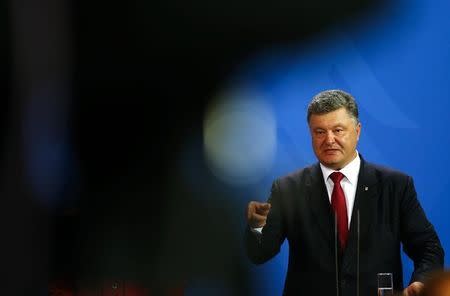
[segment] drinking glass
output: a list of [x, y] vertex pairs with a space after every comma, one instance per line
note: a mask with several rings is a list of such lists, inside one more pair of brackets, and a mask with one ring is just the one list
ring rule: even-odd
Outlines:
[[378, 272], [377, 277], [378, 296], [393, 296], [393, 277], [392, 273], [379, 273]]

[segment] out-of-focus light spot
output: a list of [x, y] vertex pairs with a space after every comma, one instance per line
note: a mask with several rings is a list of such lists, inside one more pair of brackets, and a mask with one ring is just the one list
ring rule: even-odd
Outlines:
[[207, 111], [204, 122], [204, 151], [208, 165], [214, 174], [223, 181], [232, 185], [242, 185], [255, 183], [267, 174], [272, 166], [276, 148], [276, 122], [271, 107], [258, 95], [248, 91], [235, 91], [221, 96], [210, 105]]
[[74, 167], [68, 134], [69, 130], [67, 126], [67, 89], [56, 84], [48, 84], [50, 85], [36, 89], [31, 97], [24, 106], [23, 137], [25, 166], [29, 184], [35, 198], [50, 208], [69, 205], [71, 195], [63, 194], [74, 175]]

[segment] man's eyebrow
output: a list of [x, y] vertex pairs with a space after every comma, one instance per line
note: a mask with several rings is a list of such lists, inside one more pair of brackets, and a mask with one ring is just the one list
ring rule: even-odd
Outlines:
[[[334, 129], [339, 127], [344, 128], [344, 125], [341, 123], [339, 123], [334, 125], [329, 129]], [[320, 130], [318, 129], [325, 130], [328, 128], [321, 127], [316, 127], [312, 129], [316, 130]]]

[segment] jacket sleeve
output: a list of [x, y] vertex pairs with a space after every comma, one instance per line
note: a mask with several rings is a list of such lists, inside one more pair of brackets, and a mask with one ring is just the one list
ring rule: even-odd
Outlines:
[[434, 270], [443, 268], [444, 256], [444, 252], [436, 232], [433, 226], [428, 220], [417, 198], [412, 178], [408, 176], [406, 187], [401, 202], [401, 233], [403, 246], [405, 253], [414, 261], [414, 270], [411, 278], [410, 283], [415, 281], [424, 282], [428, 273]]
[[261, 264], [271, 259], [279, 252], [281, 244], [282, 244], [286, 236], [283, 218], [283, 210], [281, 206], [281, 195], [278, 181], [274, 181], [268, 201], [272, 206], [267, 218], [266, 224], [263, 228], [261, 233], [251, 229], [249, 226], [246, 227], [245, 236], [244, 238], [249, 259], [256, 264]]

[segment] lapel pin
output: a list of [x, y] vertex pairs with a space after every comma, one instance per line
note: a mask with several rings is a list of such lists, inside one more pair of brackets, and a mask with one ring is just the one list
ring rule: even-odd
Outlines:
[[368, 191], [368, 187], [367, 186], [363, 189], [366, 191]]

